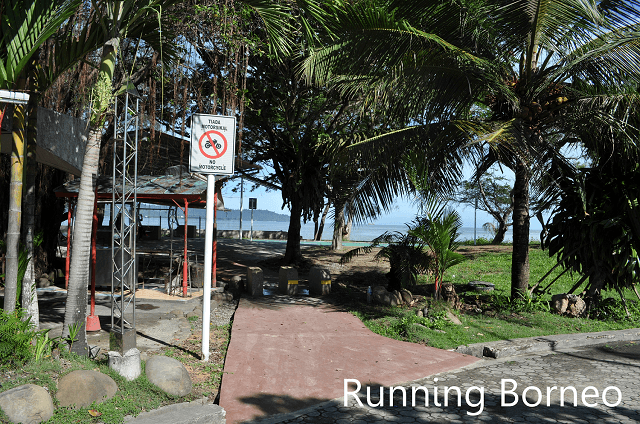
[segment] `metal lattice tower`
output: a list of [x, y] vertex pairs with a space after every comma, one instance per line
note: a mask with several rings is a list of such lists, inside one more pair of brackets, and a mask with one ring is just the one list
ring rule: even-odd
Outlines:
[[126, 91], [117, 97], [115, 101], [113, 163], [111, 216], [112, 230], [112, 245], [111, 326], [110, 349], [123, 353], [136, 346], [135, 331], [135, 296], [137, 277], [136, 255], [137, 201], [137, 150], [139, 129], [140, 97], [133, 85], [129, 84]]

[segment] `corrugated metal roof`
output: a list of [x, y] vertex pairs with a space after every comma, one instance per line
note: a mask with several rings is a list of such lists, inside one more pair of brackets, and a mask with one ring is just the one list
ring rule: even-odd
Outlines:
[[[206, 201], [207, 182], [185, 173], [182, 177], [172, 175], [150, 176], [137, 176], [137, 200], [142, 201], [163, 204], [174, 204], [174, 201], [182, 204], [184, 199], [188, 200], [191, 205], [192, 202], [201, 203], [202, 207]], [[54, 190], [58, 197], [77, 197], [81, 180], [77, 179], [68, 182]], [[100, 177], [97, 182], [98, 188], [98, 198], [104, 200], [110, 200], [113, 194], [111, 177]], [[222, 205], [220, 192], [222, 181], [216, 181], [216, 192], [218, 192], [218, 207]], [[126, 184], [127, 191], [132, 187], [130, 182]], [[117, 192], [121, 192], [122, 187], [116, 187]]]

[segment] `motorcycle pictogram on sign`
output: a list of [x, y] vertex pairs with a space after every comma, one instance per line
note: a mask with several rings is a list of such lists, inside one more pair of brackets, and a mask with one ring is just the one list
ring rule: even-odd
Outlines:
[[199, 150], [206, 158], [211, 159], [216, 159], [222, 157], [225, 153], [227, 149], [228, 145], [226, 137], [221, 133], [217, 131], [212, 130], [204, 133], [199, 140]]

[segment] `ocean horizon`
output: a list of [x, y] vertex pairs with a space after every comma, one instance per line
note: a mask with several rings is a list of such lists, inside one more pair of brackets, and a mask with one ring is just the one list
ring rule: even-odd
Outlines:
[[[404, 224], [366, 224], [354, 226], [349, 241], [369, 242], [386, 232], [396, 232], [406, 234], [408, 227]], [[288, 231], [289, 222], [280, 221], [253, 221], [253, 230], [260, 231]], [[150, 216], [143, 216], [142, 225], [160, 225], [165, 229], [169, 228], [166, 217]], [[240, 224], [238, 220], [217, 220], [217, 230], [239, 230]], [[301, 225], [301, 237], [306, 240], [313, 240], [314, 228], [313, 222]], [[474, 240], [474, 228], [465, 226], [460, 229], [460, 241]], [[189, 225], [193, 225], [199, 230], [205, 230], [205, 217], [189, 217]], [[328, 221], [325, 226], [321, 240], [331, 241], [333, 230], [333, 221]], [[475, 228], [475, 238], [492, 239], [494, 235], [482, 228]], [[243, 236], [248, 238], [251, 227], [251, 220], [243, 220], [242, 224]], [[538, 241], [541, 229], [533, 228], [530, 232], [530, 240]], [[510, 227], [505, 236], [505, 242], [512, 242], [512, 231]], [[178, 217], [179, 226], [184, 226], [184, 217]], [[106, 217], [102, 225], [109, 225]]]

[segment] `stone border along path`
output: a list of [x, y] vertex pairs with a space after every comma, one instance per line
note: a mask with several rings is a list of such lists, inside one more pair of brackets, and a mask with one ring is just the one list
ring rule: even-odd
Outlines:
[[[367, 404], [366, 389], [361, 390], [359, 397], [362, 407], [358, 405], [353, 395], [348, 395], [348, 406], [344, 406], [344, 398], [336, 399], [295, 412], [247, 422], [264, 424], [307, 423], [313, 424], [344, 423], [417, 423], [436, 422], [459, 423], [483, 422], [538, 423], [640, 423], [640, 343], [619, 342], [610, 344], [614, 349], [608, 349], [601, 345], [537, 355], [495, 360], [486, 359], [459, 370], [437, 374], [430, 377], [401, 385], [407, 392], [407, 406], [402, 406], [402, 392], [396, 388], [393, 398], [395, 406], [389, 406], [389, 387], [384, 387], [383, 407], [372, 407]], [[411, 393], [414, 386], [425, 386], [428, 390], [429, 406], [424, 406], [425, 399], [421, 390], [416, 397], [415, 407], [411, 405]], [[372, 387], [370, 402], [375, 405], [379, 403], [379, 386]], [[607, 391], [605, 399], [610, 405], [618, 403], [618, 393], [611, 386], [621, 390], [620, 404], [611, 407], [606, 406], [602, 398], [603, 390]], [[444, 405], [444, 386], [451, 387], [448, 406]], [[519, 401], [510, 407], [514, 400], [512, 393], [513, 382], [517, 384], [515, 391]], [[560, 389], [565, 388], [565, 406], [560, 405]], [[573, 393], [569, 386], [575, 387], [577, 394], [577, 406], [573, 406]], [[434, 405], [434, 387], [437, 387], [439, 407]], [[458, 398], [453, 386], [460, 388], [461, 406], [457, 404]], [[484, 387], [484, 398], [480, 397], [480, 391], [471, 386]], [[506, 406], [501, 406], [502, 384], [504, 384], [504, 401]], [[550, 406], [547, 406], [547, 390], [554, 387], [550, 392]], [[526, 402], [521, 396], [526, 389]], [[585, 401], [595, 407], [586, 406]], [[540, 399], [536, 388], [541, 391]], [[587, 397], [582, 398], [583, 390]]]

